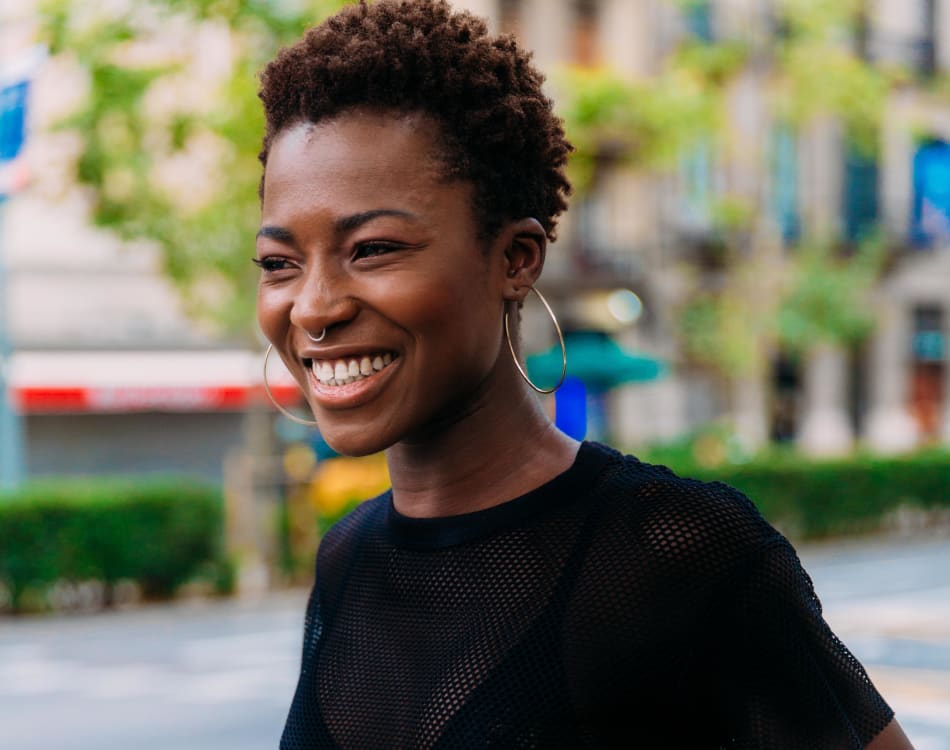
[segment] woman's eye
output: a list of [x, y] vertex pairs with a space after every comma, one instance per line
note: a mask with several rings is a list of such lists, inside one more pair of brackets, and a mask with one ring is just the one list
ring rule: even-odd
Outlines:
[[398, 246], [390, 243], [371, 242], [358, 245], [355, 252], [355, 258], [364, 258], [380, 256], [398, 249]]
[[277, 272], [285, 269], [289, 267], [289, 263], [287, 259], [279, 257], [266, 257], [262, 259], [252, 258], [252, 262], [265, 272]]

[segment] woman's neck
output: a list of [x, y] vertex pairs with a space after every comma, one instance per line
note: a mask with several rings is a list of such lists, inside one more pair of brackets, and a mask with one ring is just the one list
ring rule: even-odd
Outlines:
[[547, 482], [571, 466], [578, 450], [578, 443], [561, 432], [552, 424], [534, 395], [522, 388], [514, 387], [511, 399], [487, 399], [449, 427], [424, 439], [400, 442], [386, 451], [396, 510], [406, 516], [429, 517], [453, 515], [484, 509], [517, 497]]

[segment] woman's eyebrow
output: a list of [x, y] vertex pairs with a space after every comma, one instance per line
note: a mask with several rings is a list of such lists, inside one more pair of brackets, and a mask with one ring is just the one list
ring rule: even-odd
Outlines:
[[351, 231], [376, 218], [383, 216], [392, 216], [414, 220], [418, 220], [417, 216], [409, 212], [397, 209], [389, 209], [384, 208], [365, 211], [340, 218], [335, 223], [335, 228], [338, 233], [343, 233]]
[[[349, 232], [377, 218], [384, 216], [393, 216], [415, 221], [420, 218], [413, 213], [402, 210], [381, 208], [365, 211], [343, 217], [334, 222], [334, 229], [339, 234]], [[284, 227], [272, 225], [263, 225], [257, 232], [257, 238], [267, 238], [284, 244], [293, 245], [295, 240], [292, 232]]]
[[293, 235], [289, 230], [282, 227], [269, 225], [263, 225], [258, 231], [256, 237], [271, 239], [281, 243], [290, 245], [294, 244], [294, 239]]

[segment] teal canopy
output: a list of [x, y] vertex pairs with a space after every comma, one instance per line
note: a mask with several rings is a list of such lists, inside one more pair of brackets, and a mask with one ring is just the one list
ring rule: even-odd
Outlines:
[[[628, 351], [605, 333], [596, 331], [566, 333], [565, 340], [567, 355], [567, 376], [579, 378], [592, 391], [605, 391], [625, 383], [645, 382], [657, 379], [665, 373], [665, 365], [657, 359]], [[562, 366], [561, 345], [556, 344], [550, 348], [527, 358], [528, 373], [534, 382], [543, 387], [553, 385], [560, 377]]]

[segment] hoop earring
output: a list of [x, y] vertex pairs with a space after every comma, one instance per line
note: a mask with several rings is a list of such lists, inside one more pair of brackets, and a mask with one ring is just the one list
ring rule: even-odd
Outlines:
[[264, 389], [273, 406], [283, 415], [287, 418], [296, 423], [312, 427], [319, 426], [316, 421], [302, 419], [293, 414], [280, 405], [275, 398], [270, 389], [267, 380], [267, 367], [268, 359], [273, 349], [273, 344], [269, 344], [265, 353], [263, 364], [263, 383]]
[[307, 335], [309, 339], [313, 342], [317, 343], [322, 341], [325, 337], [328, 329], [324, 328], [321, 333], [318, 337], [314, 337], [308, 330]]
[[506, 340], [514, 362], [520, 374], [527, 384], [539, 394], [551, 394], [558, 390], [565, 380], [567, 367], [567, 358], [565, 340], [561, 328], [551, 307], [541, 293], [531, 285], [529, 288], [540, 300], [551, 318], [556, 330], [562, 353], [562, 373], [556, 385], [549, 389], [540, 388], [531, 381], [518, 359], [511, 339], [509, 327], [509, 315], [507, 310], [504, 315], [504, 328]]

